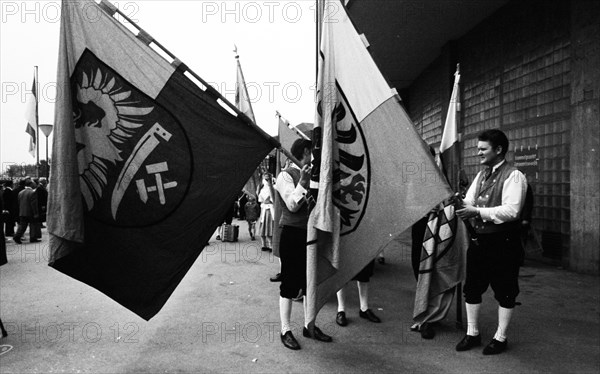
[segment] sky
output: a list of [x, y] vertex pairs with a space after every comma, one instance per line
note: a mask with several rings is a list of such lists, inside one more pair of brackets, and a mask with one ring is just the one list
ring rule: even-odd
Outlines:
[[[153, 0], [133, 1], [111, 1], [123, 12], [206, 81], [212, 84], [231, 102], [235, 100], [236, 66], [233, 49], [236, 44], [257, 124], [272, 136], [277, 134], [276, 110], [293, 124], [314, 121], [315, 47], [315, 0], [285, 1], [212, 1], [190, 0], [175, 1]], [[53, 123], [60, 22], [61, 1], [16, 1], [0, 0], [0, 79], [2, 86], [0, 116], [0, 175], [11, 164], [35, 164], [35, 158], [28, 153], [29, 136], [26, 132], [25, 103], [31, 90], [34, 73], [34, 66], [38, 66], [39, 90], [39, 124]], [[40, 132], [40, 160], [46, 159], [45, 136]], [[52, 134], [49, 138], [50, 158], [53, 138]]]

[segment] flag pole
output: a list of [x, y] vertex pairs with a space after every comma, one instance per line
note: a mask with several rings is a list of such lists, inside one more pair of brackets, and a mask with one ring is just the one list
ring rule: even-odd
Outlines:
[[[234, 43], [234, 49], [235, 57], [239, 73], [241, 74], [242, 80], [244, 83], [243, 87], [244, 91], [245, 94], [248, 99], [248, 105], [249, 105], [252, 112], [253, 114], [252, 106], [248, 92], [247, 87], [245, 83], [245, 79], [241, 65], [239, 59], [239, 55], [237, 49], [237, 47]], [[236, 83], [239, 84], [239, 82]]]
[[36, 127], [35, 131], [36, 133], [36, 178], [39, 178], [39, 167], [40, 169], [39, 160], [39, 118], [38, 109], [39, 97], [38, 99], [39, 93], [38, 67], [37, 64], [34, 68], [35, 90], [35, 111]]
[[[462, 303], [462, 282], [459, 282], [456, 287], [456, 326], [459, 330], [463, 328]], [[460, 192], [460, 165], [462, 165], [460, 158], [461, 158], [461, 153], [459, 147], [459, 163], [458, 161], [459, 168], [453, 172], [457, 173], [455, 180], [455, 192]], [[460, 122], [460, 117], [459, 113], [461, 112], [460, 95], [460, 88], [457, 93], [457, 106], [456, 108], [458, 113], [456, 113], [456, 128], [458, 134], [458, 130]], [[460, 73], [460, 63], [457, 63], [457, 66], [455, 76]], [[461, 143], [459, 140], [457, 145]]]
[[148, 33], [140, 27], [133, 21], [122, 11], [107, 0], [103, 0], [98, 4], [108, 15], [113, 16], [117, 13], [138, 31], [137, 37], [149, 46], [152, 42], [172, 59], [171, 65], [175, 66], [179, 70], [183, 72], [186, 71], [196, 79], [206, 88], [205, 91], [214, 98], [219, 100], [237, 115], [238, 117], [255, 130], [275, 148], [280, 149], [292, 162], [301, 167], [300, 162], [287, 150], [282, 147], [281, 143], [271, 136], [258, 126], [246, 115], [242, 112], [219, 92], [207, 82], [203, 79]]

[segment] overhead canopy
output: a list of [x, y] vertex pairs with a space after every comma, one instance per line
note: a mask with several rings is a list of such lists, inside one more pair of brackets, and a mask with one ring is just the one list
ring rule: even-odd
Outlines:
[[391, 85], [399, 90], [407, 87], [440, 53], [442, 47], [449, 41], [457, 39], [493, 13], [499, 8], [508, 2], [508, 0], [381, 0], [348, 0], [346, 6], [356, 26], [366, 37], [371, 47], [370, 49], [378, 65]]

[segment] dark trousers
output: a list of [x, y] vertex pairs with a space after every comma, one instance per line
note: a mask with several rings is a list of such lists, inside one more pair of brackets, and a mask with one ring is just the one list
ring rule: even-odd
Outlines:
[[279, 249], [280, 253], [281, 267], [281, 275], [280, 296], [291, 299], [297, 297], [301, 290], [305, 291], [306, 287], [306, 265], [307, 251], [306, 247], [307, 233], [307, 229], [289, 226], [284, 226], [281, 232]]
[[30, 241], [40, 239], [41, 237], [41, 228], [39, 220], [32, 217], [21, 216], [16, 234], [14, 236], [15, 240], [20, 240], [23, 236], [29, 225], [29, 233]]
[[503, 308], [514, 308], [516, 298], [519, 293], [518, 277], [523, 251], [521, 244], [519, 231], [506, 231], [490, 234], [478, 235], [479, 245], [471, 244], [467, 252], [467, 268], [466, 281], [464, 287], [465, 301], [470, 304], [480, 304], [483, 296], [490, 284], [494, 292], [494, 297]]
[[6, 222], [4, 224], [4, 231], [6, 236], [13, 236], [15, 232], [14, 230], [15, 224], [15, 223], [14, 219], [10, 218], [7, 218]]

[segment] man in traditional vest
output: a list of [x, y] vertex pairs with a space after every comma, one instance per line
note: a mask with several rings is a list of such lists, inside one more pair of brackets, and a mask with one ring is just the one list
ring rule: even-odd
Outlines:
[[[281, 265], [280, 306], [281, 330], [281, 339], [284, 346], [293, 350], [299, 350], [300, 346], [291, 331], [290, 321], [292, 309], [292, 299], [297, 298], [304, 295], [306, 287], [306, 249], [308, 214], [307, 192], [310, 179], [310, 165], [312, 144], [309, 140], [299, 139], [293, 143], [290, 151], [293, 156], [301, 162], [301, 168], [292, 163], [277, 176], [275, 187], [282, 211], [279, 224], [282, 228], [279, 246]], [[332, 338], [324, 333], [317, 327], [311, 328], [309, 321], [305, 321], [303, 336], [326, 342], [331, 342]], [[306, 299], [303, 305], [306, 309]]]
[[477, 148], [481, 160], [479, 164], [487, 166], [484, 171], [479, 172], [467, 192], [463, 208], [455, 211], [461, 219], [469, 219], [477, 237], [472, 237], [472, 243], [467, 252], [467, 273], [464, 289], [467, 317], [467, 334], [456, 346], [456, 351], [464, 351], [480, 345], [481, 341], [478, 328], [478, 317], [483, 295], [490, 284], [499, 303], [498, 314], [498, 328], [492, 340], [483, 350], [483, 355], [501, 354], [507, 347], [506, 333], [515, 305], [515, 300], [519, 292], [518, 275], [523, 250], [520, 239], [520, 217], [524, 203], [527, 185], [525, 176], [505, 160], [509, 142], [505, 134], [496, 128], [479, 133]]

